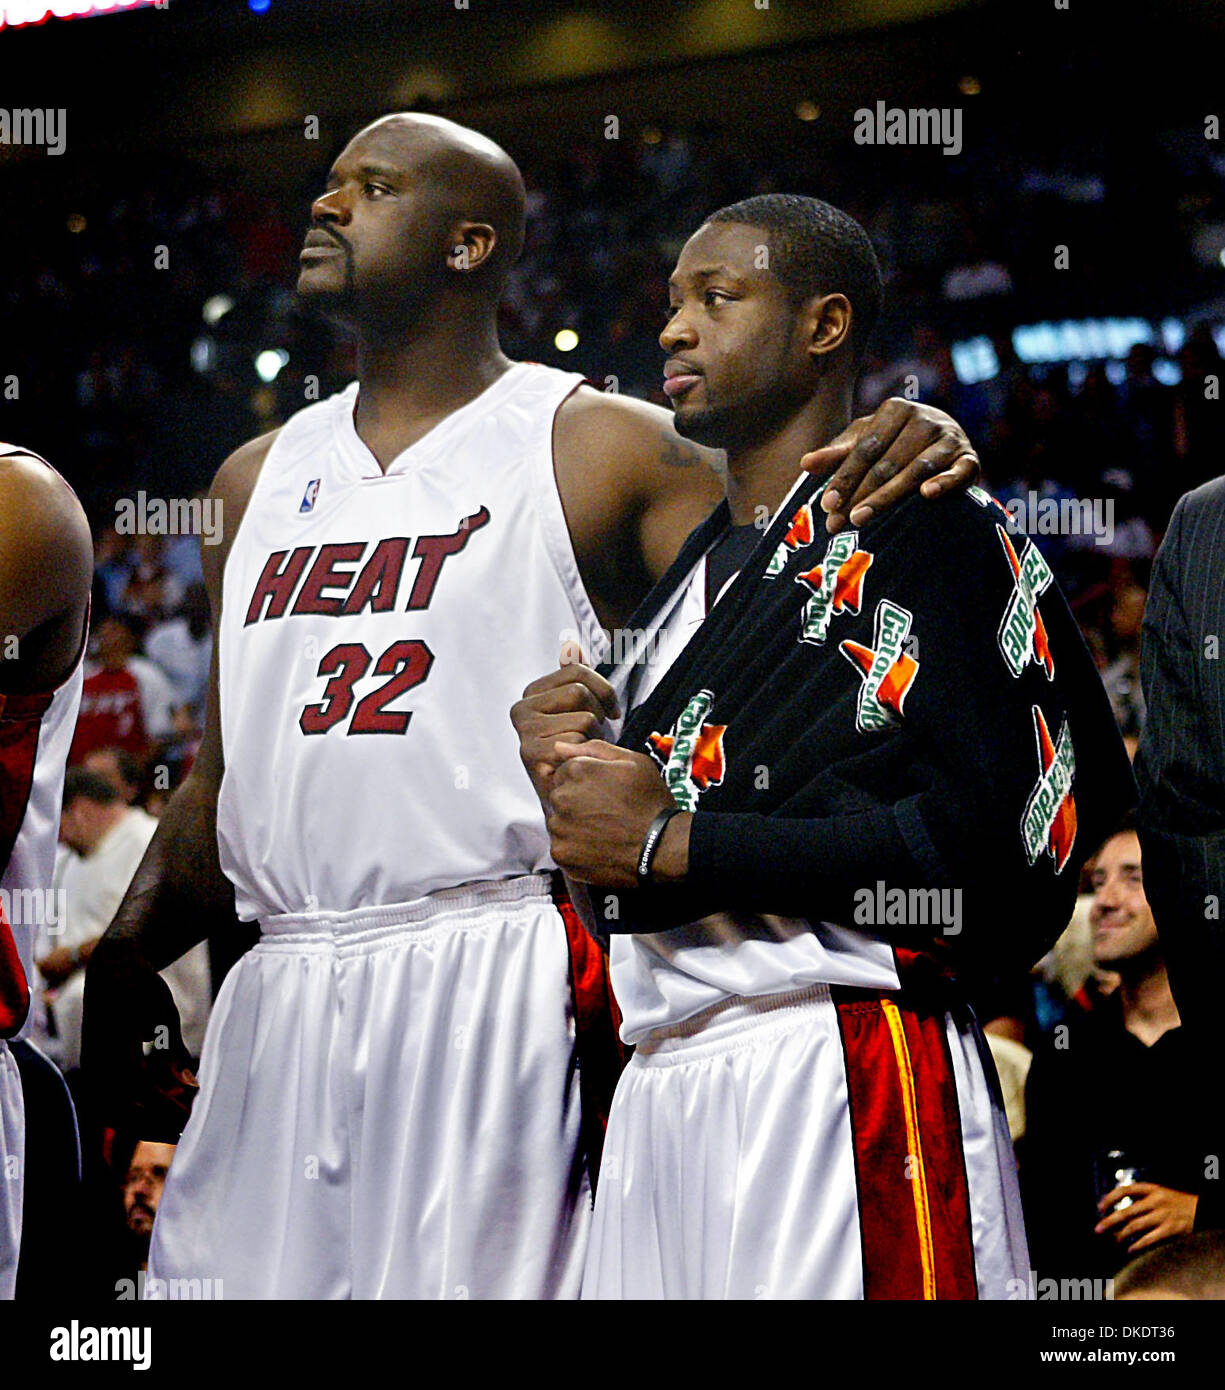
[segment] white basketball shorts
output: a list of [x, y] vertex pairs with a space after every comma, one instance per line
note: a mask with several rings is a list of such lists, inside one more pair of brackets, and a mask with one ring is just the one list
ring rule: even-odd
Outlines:
[[726, 1299], [1005, 1298], [1011, 1277], [1025, 1281], [1028, 1263], [1013, 1156], [998, 1089], [989, 1084], [976, 1026], [906, 1005], [899, 994], [819, 985], [790, 994], [731, 999], [643, 1042], [618, 1083], [609, 1121], [583, 1291], [583, 1298]]
[[227, 976], [208, 1025], [194, 1109], [172, 1164], [153, 1231], [146, 1296], [250, 1298], [577, 1298], [591, 1212], [580, 1142], [579, 1095], [566, 933], [544, 877], [530, 877], [445, 890], [410, 904], [337, 914], [325, 912], [266, 920], [260, 941]]
[[22, 1087], [17, 1065], [5, 1041], [0, 1040], [0, 1301], [14, 1298], [22, 1225], [22, 1209], [24, 1178], [24, 1109]]

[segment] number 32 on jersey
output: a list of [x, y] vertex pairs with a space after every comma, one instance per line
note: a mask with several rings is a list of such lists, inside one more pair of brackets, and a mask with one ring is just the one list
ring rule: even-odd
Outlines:
[[388, 647], [379, 657], [372, 674], [389, 678], [353, 706], [353, 686], [367, 674], [374, 659], [363, 643], [345, 643], [332, 648], [321, 660], [317, 675], [330, 677], [324, 689], [322, 701], [305, 707], [299, 719], [300, 728], [307, 735], [323, 734], [353, 713], [345, 734], [391, 733], [404, 734], [412, 717], [411, 711], [393, 712], [384, 708], [398, 696], [422, 684], [428, 676], [435, 657], [429, 647], [421, 640], [400, 640]]

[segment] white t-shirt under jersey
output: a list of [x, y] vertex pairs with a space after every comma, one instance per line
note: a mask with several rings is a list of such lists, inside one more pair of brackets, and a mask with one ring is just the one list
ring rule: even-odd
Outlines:
[[[671, 1027], [729, 998], [784, 993], [821, 983], [896, 990], [899, 982], [892, 950], [886, 942], [854, 928], [778, 916], [721, 913], [661, 933], [613, 936], [610, 951], [611, 981], [623, 1018], [621, 1036], [634, 1045], [655, 1030]], [[649, 629], [641, 644], [651, 659], [620, 669], [613, 677], [624, 707], [635, 708], [645, 701], [706, 618], [706, 559], [704, 555], [660, 612], [657, 632]], [[730, 586], [730, 580], [715, 599], [717, 603]]]

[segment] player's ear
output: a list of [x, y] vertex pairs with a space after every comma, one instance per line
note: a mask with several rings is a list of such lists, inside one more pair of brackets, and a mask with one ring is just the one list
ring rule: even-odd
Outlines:
[[493, 225], [475, 222], [462, 221], [454, 228], [447, 264], [450, 269], [462, 272], [472, 271], [487, 262], [492, 255], [497, 241], [497, 234]]
[[838, 292], [812, 298], [806, 307], [806, 327], [809, 354], [815, 357], [821, 357], [833, 352], [848, 342], [852, 324], [852, 307], [846, 296]]

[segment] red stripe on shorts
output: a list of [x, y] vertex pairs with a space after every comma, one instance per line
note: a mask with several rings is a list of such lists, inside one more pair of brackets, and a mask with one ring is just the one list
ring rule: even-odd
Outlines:
[[833, 988], [846, 1067], [858, 1193], [865, 1299], [973, 1299], [977, 1298], [968, 1188], [955, 1083], [942, 1012], [917, 1009], [900, 994]]
[[553, 877], [553, 899], [565, 925], [570, 959], [572, 992], [576, 1025], [576, 1045], [580, 1078], [581, 1129], [593, 1196], [598, 1182], [601, 1155], [613, 1094], [628, 1055], [619, 1037], [621, 1016], [611, 989], [607, 957], [599, 943], [586, 930], [565, 890], [560, 874]]

